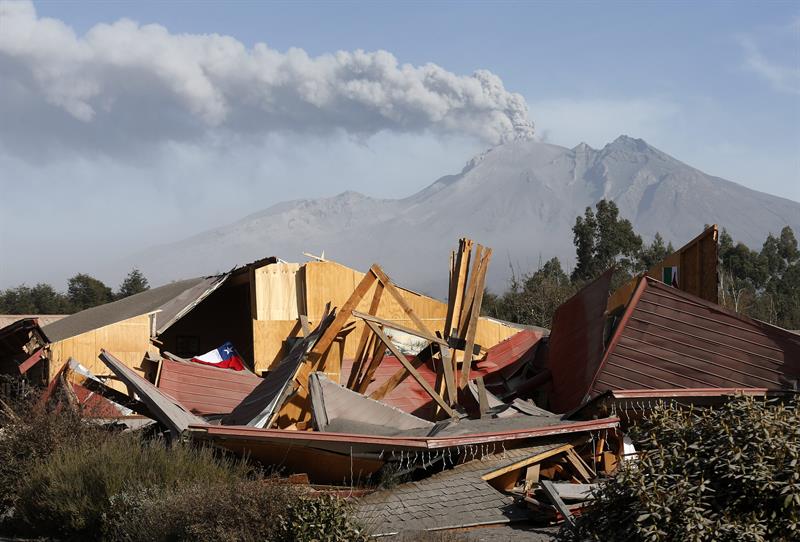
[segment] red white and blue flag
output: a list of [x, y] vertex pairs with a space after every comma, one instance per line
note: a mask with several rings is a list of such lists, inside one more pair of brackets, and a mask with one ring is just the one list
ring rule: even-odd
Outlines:
[[242, 357], [236, 351], [231, 342], [226, 342], [221, 346], [204, 354], [191, 359], [192, 362], [240, 371], [245, 369]]

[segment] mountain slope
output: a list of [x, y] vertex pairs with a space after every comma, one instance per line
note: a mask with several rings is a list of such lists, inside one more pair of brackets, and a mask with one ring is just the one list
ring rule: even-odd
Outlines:
[[243, 263], [271, 254], [296, 262], [304, 251], [324, 251], [329, 258], [363, 269], [377, 260], [402, 284], [441, 296], [446, 286], [449, 251], [459, 237], [466, 235], [495, 249], [488, 283], [496, 292], [505, 288], [510, 262], [524, 270], [534, 268], [540, 260], [558, 256], [569, 265], [574, 259], [571, 229], [577, 215], [602, 198], [613, 199], [638, 232], [649, 239], [657, 231], [679, 246], [700, 232], [705, 224], [716, 223], [728, 229], [735, 238], [757, 248], [769, 232], [778, 232], [785, 224], [800, 232], [800, 204], [750, 189], [703, 173], [638, 140], [623, 136], [599, 150], [582, 143], [573, 149], [531, 141], [517, 141], [496, 147], [471, 160], [460, 174], [443, 177], [416, 194], [400, 200], [383, 200], [348, 191], [335, 197], [284, 202], [229, 225], [173, 243], [152, 248], [134, 258], [153, 283], [222, 270], [207, 268], [206, 254], [224, 255], [226, 262]]

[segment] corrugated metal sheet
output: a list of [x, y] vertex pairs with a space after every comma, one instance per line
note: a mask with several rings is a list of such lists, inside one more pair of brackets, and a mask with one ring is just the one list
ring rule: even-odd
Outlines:
[[491, 373], [514, 367], [531, 361], [536, 353], [536, 349], [542, 337], [546, 335], [546, 330], [540, 329], [524, 329], [511, 337], [489, 348], [485, 359], [476, 364], [477, 371], [473, 370], [474, 376], [485, 376]]
[[732, 313], [714, 304], [671, 287], [651, 278], [645, 278], [639, 296], [635, 295], [611, 341], [605, 360], [593, 381], [591, 391], [594, 396], [607, 390], [674, 388], [743, 388], [792, 389], [800, 379], [800, 338], [782, 329]]
[[552, 391], [550, 395], [549, 410], [561, 413], [572, 409], [581, 404], [590, 388], [597, 370], [603, 358], [604, 348], [605, 311], [613, 272], [609, 270], [559, 307], [553, 316], [553, 325], [549, 342], [549, 367], [552, 377]]
[[196, 414], [203, 415], [229, 413], [262, 382], [262, 379], [247, 371], [236, 371], [191, 363], [178, 362], [165, 359], [161, 361], [161, 367], [158, 388], [166, 393]]

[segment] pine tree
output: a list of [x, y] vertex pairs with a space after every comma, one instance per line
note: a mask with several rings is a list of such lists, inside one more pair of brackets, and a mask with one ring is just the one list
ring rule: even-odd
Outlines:
[[119, 299], [123, 298], [145, 291], [149, 289], [148, 281], [142, 273], [137, 268], [133, 268], [120, 285], [119, 290], [116, 296]]

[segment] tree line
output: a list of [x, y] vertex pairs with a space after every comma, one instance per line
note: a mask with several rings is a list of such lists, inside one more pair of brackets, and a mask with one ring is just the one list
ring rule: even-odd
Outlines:
[[69, 279], [66, 293], [59, 292], [48, 283], [39, 283], [31, 287], [24, 284], [16, 287], [0, 291], [0, 313], [7, 314], [71, 314], [92, 307], [124, 298], [149, 289], [148, 281], [138, 269], [134, 268], [128, 274], [115, 292], [101, 281], [85, 273], [79, 273]]
[[[614, 201], [600, 200], [594, 209], [587, 207], [583, 216], [578, 216], [572, 229], [576, 255], [576, 265], [568, 276], [557, 257], [539, 264], [538, 270], [522, 274], [513, 268], [509, 289], [500, 296], [487, 291], [483, 303], [484, 314], [516, 323], [550, 327], [554, 310], [581, 288], [611, 267], [615, 268], [611, 288], [619, 287], [634, 276], [645, 272], [674, 251], [672, 244], [666, 244], [658, 232], [650, 244], [644, 243], [640, 235], [636, 234], [630, 221], [619, 216], [619, 211]], [[751, 249], [741, 242], [736, 243], [724, 228], [719, 235], [720, 304], [739, 313], [789, 329], [800, 329], [800, 252], [793, 230], [787, 225], [778, 235], [769, 234], [760, 251]]]

